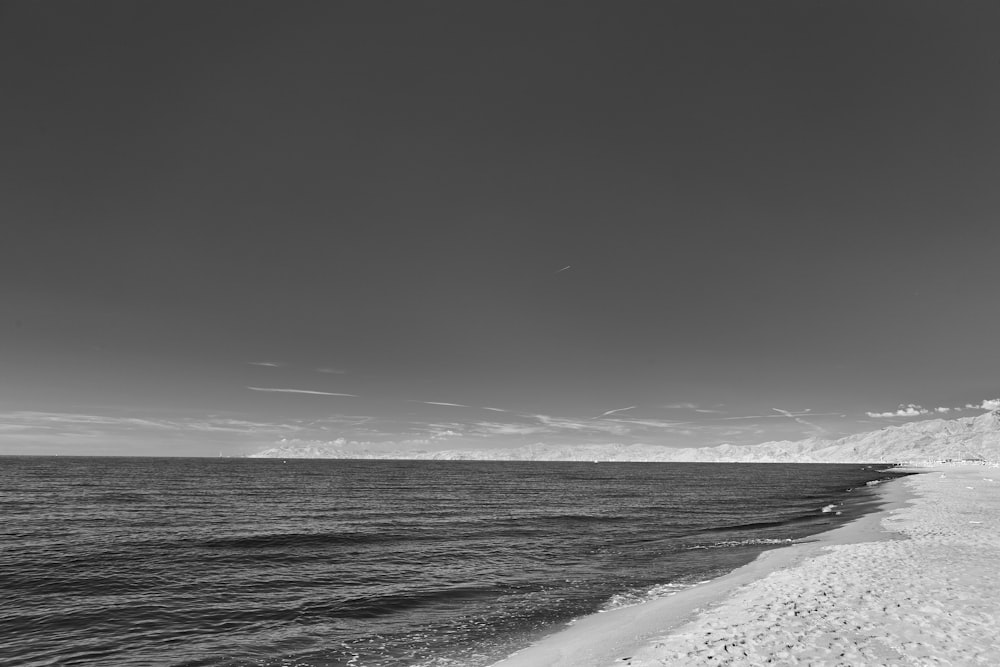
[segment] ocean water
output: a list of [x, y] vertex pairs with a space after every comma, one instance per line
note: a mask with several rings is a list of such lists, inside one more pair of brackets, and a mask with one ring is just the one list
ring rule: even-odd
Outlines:
[[485, 666], [586, 614], [665, 595], [726, 572], [753, 559], [760, 551], [825, 530], [873, 509], [876, 499], [868, 483], [897, 476], [874, 465], [656, 464], [124, 458], [0, 457], [0, 664], [6, 665], [447, 666]]

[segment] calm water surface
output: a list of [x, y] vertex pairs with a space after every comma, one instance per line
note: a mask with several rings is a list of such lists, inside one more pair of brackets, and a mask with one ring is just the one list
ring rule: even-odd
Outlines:
[[874, 497], [866, 482], [896, 476], [875, 466], [752, 464], [605, 464], [579, 463], [0, 457], [0, 663], [7, 665], [288, 665], [315, 666], [487, 665], [581, 615], [668, 594], [746, 563], [762, 550], [830, 528], [873, 508]]

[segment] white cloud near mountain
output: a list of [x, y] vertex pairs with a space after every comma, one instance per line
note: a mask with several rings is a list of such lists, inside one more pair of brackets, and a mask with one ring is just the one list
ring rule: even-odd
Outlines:
[[879, 412], [865, 412], [869, 417], [876, 418], [909, 417], [925, 415], [931, 413], [929, 410], [917, 404], [900, 404], [898, 410], [878, 413]]
[[918, 404], [900, 404], [898, 409], [893, 411], [879, 412], [868, 411], [865, 415], [874, 418], [913, 417], [926, 415], [934, 413], [945, 414], [953, 411], [976, 410], [995, 410], [1000, 409], [1000, 398], [985, 399], [978, 403], [968, 403], [963, 406], [952, 407], [942, 406], [931, 409], [925, 408]]

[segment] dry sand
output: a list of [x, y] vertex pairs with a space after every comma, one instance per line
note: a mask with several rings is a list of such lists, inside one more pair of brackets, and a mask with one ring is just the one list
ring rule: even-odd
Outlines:
[[802, 544], [766, 552], [754, 562], [726, 576], [669, 598], [589, 617], [502, 662], [497, 667], [575, 667], [625, 665], [644, 667], [667, 665], [1000, 665], [1000, 470], [981, 466], [942, 468], [884, 484], [888, 505], [884, 510]]

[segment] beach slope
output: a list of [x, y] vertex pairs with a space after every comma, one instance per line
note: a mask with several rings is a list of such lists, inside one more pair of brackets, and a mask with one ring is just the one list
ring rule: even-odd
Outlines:
[[948, 466], [885, 484], [888, 504], [882, 511], [799, 545], [767, 552], [752, 563], [723, 577], [670, 598], [589, 617], [498, 664], [504, 667], [715, 665], [860, 665], [995, 664], [1000, 654], [1000, 579], [996, 577], [1000, 554], [1000, 470], [983, 466]]
[[749, 584], [684, 627], [615, 662], [635, 667], [702, 664], [751, 665], [769, 664], [860, 665], [996, 664], [1000, 655], [1000, 580], [997, 576], [1000, 559], [1000, 470], [978, 466], [950, 467], [900, 480], [917, 492], [914, 501], [883, 518], [883, 524], [906, 539], [827, 546], [821, 554]]

